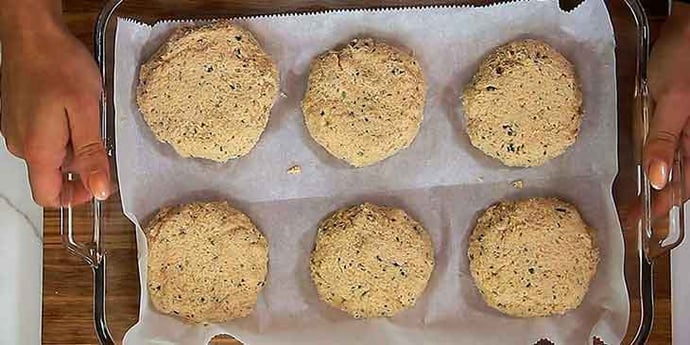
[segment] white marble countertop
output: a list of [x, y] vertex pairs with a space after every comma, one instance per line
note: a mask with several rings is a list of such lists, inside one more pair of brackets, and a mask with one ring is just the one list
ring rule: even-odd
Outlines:
[[[690, 231], [690, 222], [686, 221], [685, 224], [686, 233], [684, 241], [681, 245], [673, 250], [671, 256], [671, 269], [672, 319], [672, 340], [674, 344], [690, 344], [690, 327], [687, 326], [690, 322]], [[686, 203], [685, 208], [685, 213], [686, 217], [690, 216], [690, 204]]]
[[43, 226], [42, 209], [34, 204], [31, 196], [24, 162], [12, 156], [7, 152], [4, 140], [0, 135], [0, 260], [3, 264], [0, 273], [0, 345], [40, 344], [41, 333], [42, 269], [42, 241], [41, 237]]

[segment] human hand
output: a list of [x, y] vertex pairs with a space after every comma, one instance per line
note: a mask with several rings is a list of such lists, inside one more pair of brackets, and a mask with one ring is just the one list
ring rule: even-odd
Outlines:
[[[650, 130], [643, 154], [643, 166], [653, 188], [662, 191], [656, 196], [652, 212], [654, 216], [660, 216], [669, 210], [671, 206], [670, 190], [664, 189], [668, 183], [670, 171], [676, 151], [680, 149], [684, 162], [683, 170], [689, 173], [690, 161], [690, 94], [690, 5], [674, 3], [671, 17], [665, 24], [661, 34], [653, 49], [648, 70], [650, 93], [656, 105], [650, 126]], [[686, 191], [690, 191], [690, 174], [686, 174], [684, 184]]]
[[[29, 28], [18, 25], [2, 29], [2, 113], [0, 129], [5, 137], [10, 153], [26, 160], [33, 197], [36, 203], [48, 207], [58, 207], [65, 202], [82, 203], [94, 196], [99, 199], [106, 199], [111, 192], [109, 162], [100, 137], [99, 103], [101, 91], [101, 81], [97, 67], [89, 52], [62, 24], [58, 17], [35, 26], [35, 21], [28, 21]], [[81, 182], [63, 182], [63, 174], [66, 170], [80, 174]], [[72, 189], [72, 200], [61, 200], [61, 190]]]

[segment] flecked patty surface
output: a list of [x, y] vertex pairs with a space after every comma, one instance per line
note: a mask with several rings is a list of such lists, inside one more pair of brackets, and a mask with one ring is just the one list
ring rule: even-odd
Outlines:
[[426, 86], [422, 71], [414, 57], [384, 43], [368, 38], [354, 40], [341, 49], [327, 52], [315, 59], [312, 63], [308, 80], [308, 86], [302, 105], [306, 125], [312, 137], [332, 155], [347, 162], [355, 167], [367, 166], [388, 158], [411, 144], [418, 132], [422, 121], [425, 100]]
[[480, 216], [470, 237], [468, 254], [471, 274], [483, 298], [488, 305], [506, 314], [519, 317], [538, 317], [564, 313], [580, 305], [595, 273], [599, 258], [594, 238], [594, 230], [583, 221], [575, 206], [555, 198], [537, 198], [518, 201], [504, 201], [490, 207]]
[[321, 300], [358, 318], [390, 317], [402, 310], [413, 306], [426, 287], [434, 266], [434, 252], [431, 240], [425, 229], [401, 209], [379, 206], [369, 203], [365, 203], [336, 211], [321, 223], [317, 235], [315, 248], [311, 256], [311, 274]]
[[274, 64], [249, 31], [225, 21], [219, 21], [208, 25], [197, 27], [185, 27], [178, 29], [140, 69], [140, 80], [137, 91], [137, 102], [144, 119], [159, 141], [169, 143], [182, 157], [197, 157], [222, 162], [245, 155], [255, 146], [267, 124], [270, 110], [278, 91], [278, 73]]
[[258, 296], [265, 283], [268, 261], [268, 241], [245, 214], [229, 206], [227, 202], [194, 203], [161, 209], [145, 229], [148, 241], [148, 293], [154, 307], [160, 312], [174, 315], [195, 323], [218, 323], [247, 316], [252, 312]]
[[573, 65], [557, 51], [546, 43], [536, 40], [528, 39], [512, 42], [498, 48], [487, 56], [481, 63], [471, 82], [464, 90], [463, 103], [467, 132], [473, 145], [488, 155], [497, 159], [509, 166], [528, 167], [542, 165], [547, 161], [560, 155], [576, 141], [582, 118], [582, 96]]

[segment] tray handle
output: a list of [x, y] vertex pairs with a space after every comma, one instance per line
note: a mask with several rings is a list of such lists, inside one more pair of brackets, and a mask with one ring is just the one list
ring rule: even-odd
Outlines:
[[[647, 132], [649, 116], [649, 96], [647, 84], [647, 61], [649, 56], [650, 28], [646, 14], [639, 0], [624, 0], [632, 15], [635, 22], [637, 34], [637, 49], [634, 100], [632, 112], [634, 156], [636, 161], [637, 177], [637, 193], [643, 201], [643, 214], [650, 205], [646, 202], [649, 189], [649, 183], [642, 167], [642, 152], [644, 145], [644, 140]], [[631, 343], [635, 345], [645, 344], [650, 335], [653, 324], [654, 304], [653, 261], [649, 259], [645, 249], [647, 241], [643, 225], [647, 223], [643, 219], [637, 223], [637, 251], [639, 263], [639, 288], [640, 318], [637, 331]]]
[[647, 69], [650, 52], [650, 28], [648, 19], [640, 0], [625, 0], [626, 4], [632, 13], [637, 28], [638, 38], [637, 65], [633, 110], [633, 122], [634, 148], [637, 164], [638, 195], [642, 201], [642, 218], [638, 223], [638, 244], [640, 304], [640, 322], [632, 344], [646, 344], [653, 326], [654, 312], [654, 259], [678, 246], [682, 242], [684, 235], [684, 217], [683, 200], [684, 192], [682, 155], [676, 152], [670, 174], [669, 182], [666, 187], [671, 207], [666, 217], [655, 219], [652, 212], [655, 194], [651, 186], [650, 181], [642, 165], [643, 159], [643, 149], [646, 142], [649, 129], [651, 110], [652, 104], [647, 82]]
[[[84, 243], [75, 239], [74, 213], [75, 209], [71, 203], [73, 191], [70, 186], [79, 179], [78, 175], [68, 172], [63, 175], [64, 187], [61, 193], [62, 206], [60, 209], [60, 232], [61, 240], [63, 244], [69, 252], [79, 257], [92, 268], [98, 265], [99, 261], [99, 246], [98, 244], [100, 229], [98, 225], [98, 219], [93, 211], [93, 231], [91, 241]], [[99, 201], [93, 201], [94, 204]], [[96, 209], [95, 204], [93, 209]]]
[[[647, 176], [645, 174], [643, 186], [646, 197], [643, 198], [644, 202], [643, 217], [641, 224], [643, 236], [643, 248], [648, 258], [652, 260], [668, 252], [682, 243], [685, 233], [684, 224], [685, 220], [684, 203], [684, 181], [683, 160], [681, 152], [676, 152], [673, 164], [671, 168], [669, 181], [664, 191], [669, 194], [664, 194], [656, 193], [651, 190]], [[654, 217], [653, 210], [655, 201], [654, 196], [661, 197], [667, 197], [671, 206], [667, 215], [659, 218]]]
[[[69, 252], [81, 258], [92, 269], [93, 277], [93, 304], [94, 326], [99, 343], [105, 345], [111, 345], [115, 344], [107, 326], [105, 309], [106, 305], [106, 255], [101, 245], [101, 234], [104, 219], [102, 215], [104, 203], [94, 199], [91, 203], [90, 225], [92, 229], [91, 239], [87, 242], [80, 242], [75, 237], [75, 219], [74, 214], [77, 208], [68, 202], [71, 198], [72, 191], [70, 187], [63, 188], [62, 195], [63, 205], [60, 209], [60, 232], [62, 243]], [[67, 173], [62, 177], [67, 181], [73, 182], [78, 180], [78, 175], [71, 173]], [[70, 186], [70, 183], [64, 183], [63, 186]], [[88, 208], [88, 205], [80, 208]]]
[[[62, 243], [69, 252], [79, 257], [91, 267], [93, 275], [93, 304], [94, 326], [97, 338], [101, 345], [114, 345], [115, 343], [106, 321], [106, 251], [101, 247], [102, 231], [104, 227], [104, 219], [103, 215], [105, 203], [95, 199], [90, 204], [90, 225], [92, 229], [91, 241], [85, 243], [78, 241], [75, 237], [75, 228], [74, 217], [75, 207], [69, 202], [72, 198], [72, 191], [69, 187], [63, 189], [61, 197], [63, 205], [60, 209], [60, 232]], [[105, 59], [106, 44], [105, 40], [107, 27], [115, 11], [124, 0], [109, 0], [100, 13], [97, 19], [94, 31], [94, 57], [99, 66], [103, 83], [107, 79], [107, 65]], [[112, 161], [114, 151], [109, 140], [107, 110], [108, 99], [107, 92], [102, 92], [100, 102], [101, 135], [109, 157]], [[62, 177], [67, 181], [76, 181], [80, 177], [73, 173], [67, 173]], [[70, 186], [70, 183], [64, 183], [63, 186]]]

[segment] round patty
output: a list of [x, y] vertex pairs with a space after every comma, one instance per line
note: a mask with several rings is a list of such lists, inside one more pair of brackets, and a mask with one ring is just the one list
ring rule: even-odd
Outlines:
[[355, 167], [367, 166], [390, 157], [411, 144], [418, 132], [423, 116], [426, 87], [422, 71], [414, 57], [386, 44], [369, 39], [355, 39], [342, 49], [328, 52], [320, 56], [312, 63], [308, 80], [308, 86], [302, 105], [306, 125], [311, 136], [332, 155], [347, 162]]
[[311, 256], [311, 275], [321, 300], [358, 318], [389, 317], [404, 309], [413, 306], [426, 287], [434, 266], [434, 254], [432, 242], [426, 231], [418, 222], [407, 215], [403, 210], [365, 203], [337, 211], [322, 222], [319, 228], [315, 248]]
[[498, 48], [483, 60], [471, 83], [464, 90], [463, 104], [467, 131], [473, 145], [488, 155], [498, 159], [506, 165], [524, 167], [538, 166], [560, 155], [576, 141], [582, 118], [582, 96], [573, 66], [567, 59], [546, 43], [530, 39], [512, 42]]
[[161, 209], [145, 229], [148, 240], [148, 293], [154, 307], [162, 313], [171, 314], [196, 323], [206, 322], [217, 323], [250, 315], [266, 279], [268, 258], [268, 245], [266, 239], [246, 215], [229, 206], [227, 202], [194, 203]]
[[255, 146], [267, 124], [270, 110], [278, 90], [278, 74], [274, 64], [250, 32], [226, 21], [220, 21], [206, 26], [180, 28], [168, 39], [154, 56], [140, 68], [140, 80], [137, 91], [137, 102], [145, 120], [158, 140], [169, 143], [182, 157], [197, 157], [222, 162], [245, 155]]
[[506, 314], [519, 317], [537, 317], [563, 313], [580, 305], [595, 273], [598, 261], [598, 253], [593, 236], [594, 230], [587, 226], [574, 206], [566, 202], [553, 198], [537, 198], [518, 201], [503, 201], [487, 209], [479, 218], [470, 237], [468, 254], [471, 274], [483, 298], [488, 305]]

